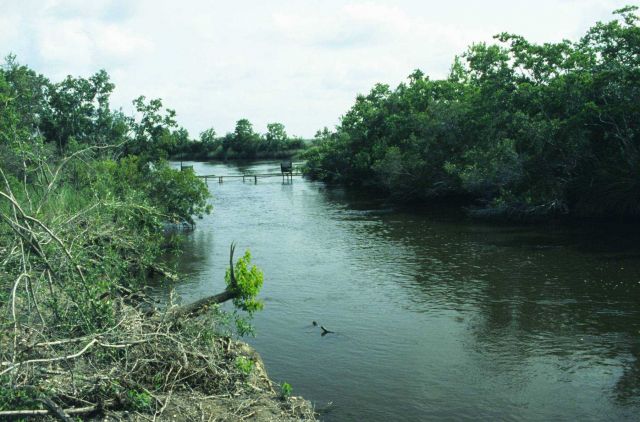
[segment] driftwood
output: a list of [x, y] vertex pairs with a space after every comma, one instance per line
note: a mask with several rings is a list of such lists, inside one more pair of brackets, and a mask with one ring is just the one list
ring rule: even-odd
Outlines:
[[[0, 411], [0, 419], [5, 418], [14, 418], [33, 417], [50, 415], [60, 420], [66, 421], [67, 420], [71, 421], [68, 415], [77, 415], [93, 413], [108, 408], [113, 407], [116, 403], [115, 401], [111, 401], [104, 403], [101, 405], [93, 405], [82, 407], [78, 407], [63, 409], [60, 408], [48, 399], [39, 399], [48, 409], [16, 410]], [[51, 410], [54, 405], [57, 410]]]
[[235, 249], [235, 243], [232, 243], [230, 247], [230, 257], [229, 261], [230, 269], [230, 282], [225, 291], [221, 293], [203, 298], [190, 304], [174, 308], [171, 312], [171, 317], [177, 318], [184, 316], [191, 316], [199, 314], [209, 306], [215, 304], [220, 304], [235, 298], [239, 297], [239, 291], [236, 278], [235, 279], [233, 257]]
[[73, 422], [67, 413], [49, 398], [44, 397], [37, 400], [42, 403], [55, 418], [63, 422]]

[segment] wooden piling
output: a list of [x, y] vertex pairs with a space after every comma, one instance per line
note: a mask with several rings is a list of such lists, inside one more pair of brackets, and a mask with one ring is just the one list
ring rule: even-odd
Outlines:
[[224, 180], [224, 177], [233, 179], [235, 178], [242, 179], [245, 183], [253, 178], [254, 184], [257, 184], [258, 177], [263, 178], [275, 177], [282, 176], [283, 183], [292, 181], [294, 176], [302, 176], [302, 173], [286, 173], [282, 174], [272, 173], [263, 173], [259, 174], [251, 173], [243, 173], [239, 174], [223, 175], [225, 176], [211, 174], [205, 175], [197, 175], [198, 178], [204, 179], [208, 184], [208, 180], [217, 178], [219, 183], [222, 184]]

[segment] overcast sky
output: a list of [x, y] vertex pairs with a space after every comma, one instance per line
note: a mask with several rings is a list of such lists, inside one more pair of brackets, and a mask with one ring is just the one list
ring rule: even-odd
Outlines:
[[504, 31], [517, 33], [537, 42], [577, 39], [597, 20], [610, 20], [613, 10], [635, 1], [629, 0], [516, 0], [450, 1], [262, 0], [245, 1], [189, 0], [0, 0], [0, 54], [16, 53], [19, 61], [57, 81], [67, 75], [88, 76], [102, 68], [107, 70], [116, 85], [112, 103], [130, 113], [132, 99], [142, 94], [152, 98], [161, 97], [167, 106], [177, 111], [179, 121], [195, 137], [204, 129], [214, 127], [220, 135], [232, 130], [239, 118], [249, 118], [257, 131], [264, 132], [267, 122], [283, 122], [289, 133], [309, 137], [324, 126], [334, 127], [359, 93], [366, 93], [377, 81], [395, 86], [418, 67], [434, 79], [446, 75], [455, 55], [460, 54], [473, 42], [491, 41], [493, 34]]

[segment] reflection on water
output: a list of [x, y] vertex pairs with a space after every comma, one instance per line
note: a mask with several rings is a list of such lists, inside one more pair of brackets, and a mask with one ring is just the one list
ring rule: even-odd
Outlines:
[[[628, 227], [523, 227], [482, 224], [466, 220], [459, 212], [444, 210], [405, 211], [365, 197], [297, 178], [285, 185], [278, 177], [245, 184], [240, 180], [222, 183], [210, 182], [215, 212], [198, 223], [196, 230], [187, 236], [184, 255], [179, 258], [180, 271], [189, 275], [177, 291], [188, 301], [222, 290], [229, 243], [235, 239], [241, 248], [250, 248], [255, 261], [265, 271], [265, 310], [254, 318], [258, 337], [249, 340], [263, 356], [272, 378], [292, 384], [295, 391], [322, 406], [333, 401], [325, 420], [526, 419], [634, 419], [640, 409], [640, 243], [640, 230]], [[242, 171], [266, 172], [278, 169], [276, 162], [238, 166], [193, 163], [200, 174], [232, 174]], [[315, 321], [336, 332], [325, 336], [310, 322]]]

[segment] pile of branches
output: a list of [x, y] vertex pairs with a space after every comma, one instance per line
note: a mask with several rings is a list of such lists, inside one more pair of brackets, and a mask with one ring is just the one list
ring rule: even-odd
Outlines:
[[71, 415], [86, 415], [105, 414], [110, 410], [117, 411], [128, 410], [157, 417], [162, 415], [175, 392], [206, 395], [233, 395], [244, 389], [247, 376], [234, 365], [236, 352], [229, 338], [212, 335], [213, 318], [201, 317], [186, 321], [174, 318], [171, 311], [150, 318], [138, 309], [127, 303], [127, 297], [115, 299], [119, 319], [116, 324], [101, 332], [78, 337], [45, 341], [37, 341], [41, 335], [25, 327], [16, 334], [18, 358], [2, 362], [0, 374], [17, 395], [30, 398], [21, 405], [41, 403], [43, 409], [0, 411], [0, 417], [17, 416], [53, 415], [64, 421]]
[[[156, 420], [173, 407], [172, 412], [187, 414], [197, 405], [206, 417], [201, 404], [207, 401], [242, 397], [257, 404], [257, 397], [278, 398], [264, 371], [251, 371], [259, 357], [250, 356], [237, 360], [248, 353], [226, 335], [220, 335], [227, 327], [226, 315], [216, 304], [232, 299], [241, 299], [241, 291], [234, 275], [232, 244], [228, 285], [224, 292], [188, 306], [176, 306], [170, 303], [160, 312], [134, 281], [153, 271], [166, 274], [154, 261], [159, 251], [158, 236], [147, 223], [162, 220], [153, 208], [136, 201], [128, 202], [107, 197], [86, 198], [86, 194], [64, 188], [64, 168], [70, 161], [65, 159], [52, 171], [45, 162], [35, 166], [25, 161], [23, 175], [8, 175], [0, 169], [0, 419], [32, 417], [52, 418], [67, 421], [72, 417], [91, 418], [118, 417], [126, 411], [129, 418]], [[291, 400], [271, 401], [280, 405], [272, 414], [277, 419], [314, 419], [312, 410]], [[252, 415], [251, 405], [233, 406], [232, 418]]]

